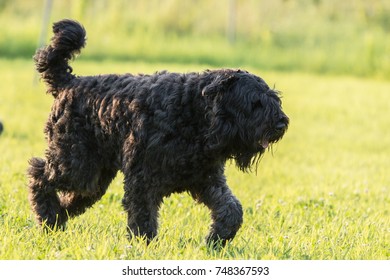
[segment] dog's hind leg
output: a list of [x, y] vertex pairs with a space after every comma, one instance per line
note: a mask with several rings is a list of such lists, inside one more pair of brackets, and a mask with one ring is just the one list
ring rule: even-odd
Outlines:
[[125, 190], [124, 197], [122, 201], [123, 206], [128, 215], [128, 225], [129, 239], [135, 236], [146, 238], [148, 243], [157, 235], [158, 221], [158, 210], [163, 198], [154, 190], [148, 187], [148, 184], [142, 179], [143, 175], [137, 176], [133, 174], [127, 178], [125, 175]]
[[68, 218], [68, 216], [64, 208], [61, 206], [59, 198], [55, 189], [50, 183], [45, 172], [45, 167], [46, 163], [45, 160], [38, 158], [32, 158], [29, 162], [31, 167], [28, 169], [29, 181], [28, 190], [29, 188], [29, 199], [31, 207], [40, 225], [44, 224], [45, 225], [52, 229], [64, 226]]
[[100, 177], [95, 188], [96, 191], [88, 194], [82, 194], [75, 192], [64, 192], [60, 194], [60, 202], [62, 207], [65, 208], [70, 218], [79, 215], [83, 213], [96, 202], [101, 199], [101, 198], [105, 193], [108, 187], [118, 171], [115, 169], [108, 169], [100, 172]]
[[191, 193], [195, 200], [204, 204], [211, 210], [212, 223], [210, 232], [206, 239], [207, 243], [208, 244], [214, 247], [220, 245], [224, 246], [228, 241], [234, 238], [243, 221], [243, 213], [241, 204], [228, 187], [224, 176], [217, 179], [214, 183], [200, 190], [195, 191], [191, 190]]
[[30, 166], [28, 173], [30, 178], [29, 183], [29, 198], [32, 210], [35, 214], [39, 224], [44, 224], [53, 230], [55, 227], [62, 228], [70, 217], [74, 217], [83, 213], [104, 195], [110, 183], [115, 176], [117, 171], [116, 169], [104, 169], [97, 175], [96, 186], [91, 187], [91, 191], [87, 192], [84, 187], [80, 192], [74, 186], [82, 182], [75, 179], [75, 183], [68, 180], [70, 179], [57, 178], [57, 182], [55, 185], [50, 175], [50, 170], [45, 168], [46, 164], [45, 160], [37, 158], [30, 159]]

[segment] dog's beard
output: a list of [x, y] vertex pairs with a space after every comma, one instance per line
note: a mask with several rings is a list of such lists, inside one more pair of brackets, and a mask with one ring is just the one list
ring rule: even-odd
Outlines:
[[258, 149], [251, 151], [240, 152], [233, 155], [233, 160], [234, 158], [237, 167], [242, 171], [247, 172], [251, 171], [254, 166], [256, 170], [258, 165], [258, 164], [265, 150], [263, 147], [259, 147]]
[[272, 146], [282, 138], [283, 134], [278, 135], [270, 133], [264, 136], [258, 141], [251, 145], [246, 145], [246, 150], [240, 149], [234, 153], [232, 157], [235, 161], [237, 166], [240, 170], [245, 172], [252, 171], [252, 168], [257, 169], [258, 164], [266, 150], [272, 149]]

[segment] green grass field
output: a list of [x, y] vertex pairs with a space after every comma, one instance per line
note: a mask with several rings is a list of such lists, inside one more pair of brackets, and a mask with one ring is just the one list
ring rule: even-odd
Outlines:
[[[390, 260], [390, 181], [389, 168], [390, 140], [389, 123], [390, 117], [389, 102], [390, 82], [358, 78], [314, 75], [294, 73], [263, 72], [258, 69], [248, 69], [264, 78], [267, 82], [283, 92], [283, 108], [291, 119], [291, 125], [284, 139], [265, 155], [256, 172], [248, 174], [240, 172], [229, 162], [226, 169], [229, 185], [244, 207], [244, 223], [235, 240], [219, 251], [208, 250], [204, 241], [210, 222], [208, 210], [201, 205], [195, 204], [187, 194], [177, 194], [165, 199], [161, 212], [159, 237], [147, 247], [143, 241], [129, 241], [125, 238], [126, 217], [121, 207], [122, 189], [122, 177], [120, 173], [101, 201], [83, 215], [70, 221], [66, 231], [44, 234], [34, 221], [27, 199], [26, 177], [27, 161], [31, 156], [43, 156], [45, 145], [43, 126], [50, 109], [52, 97], [46, 94], [42, 83], [34, 84], [35, 77], [32, 60], [1, 60], [0, 61], [0, 117], [6, 127], [0, 139], [0, 259], [272, 259], [297, 259], [330, 260], [339, 259]], [[163, 69], [174, 71], [202, 70], [208, 66], [129, 63], [103, 61], [97, 62], [79, 60], [72, 64], [77, 74], [93, 74], [108, 72], [152, 72]]]

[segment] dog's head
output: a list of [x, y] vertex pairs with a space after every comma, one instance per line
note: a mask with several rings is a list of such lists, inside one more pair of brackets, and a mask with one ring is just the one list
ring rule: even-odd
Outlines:
[[235, 159], [237, 166], [242, 170], [247, 170], [258, 160], [268, 147], [282, 138], [288, 127], [289, 119], [286, 114], [282, 111], [281, 104], [281, 100], [278, 92], [272, 89], [260, 78], [247, 72], [238, 70], [223, 70], [214, 72], [216, 74], [212, 82], [203, 88], [202, 94], [209, 100], [208, 115], [210, 123], [210, 128], [207, 137], [208, 147], [222, 155]]

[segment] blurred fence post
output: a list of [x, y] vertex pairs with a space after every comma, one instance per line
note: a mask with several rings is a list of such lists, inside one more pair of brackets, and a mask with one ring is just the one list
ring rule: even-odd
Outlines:
[[229, 43], [233, 44], [235, 42], [236, 38], [236, 0], [229, 0], [228, 15], [227, 31], [227, 35]]
[[52, 6], [52, 0], [46, 0], [45, 2], [44, 13], [42, 23], [40, 36], [38, 44], [38, 47], [40, 47], [44, 45], [46, 39], [47, 33], [47, 27], [49, 23]]
[[[52, 6], [52, 0], [46, 0], [45, 3], [43, 18], [42, 22], [40, 35], [37, 48], [39, 48], [43, 46], [45, 42], [47, 35], [47, 28], [49, 23]], [[33, 81], [34, 85], [36, 85], [38, 81], [38, 77], [37, 72], [34, 76], [34, 80]]]

